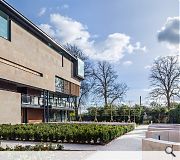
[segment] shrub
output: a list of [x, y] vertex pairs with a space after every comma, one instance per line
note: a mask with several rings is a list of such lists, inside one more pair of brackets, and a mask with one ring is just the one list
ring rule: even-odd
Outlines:
[[15, 140], [19, 140], [47, 142], [49, 141], [52, 142], [56, 141], [57, 142], [64, 142], [83, 143], [87, 143], [92, 144], [90, 143], [99, 144], [104, 144], [109, 142], [113, 139], [130, 131], [134, 129], [134, 125], [129, 125], [123, 126], [119, 125], [89, 124], [64, 124], [60, 123], [62, 124], [41, 124], [11, 125], [10, 124], [4, 125], [0, 125], [0, 138], [2, 139], [9, 140], [7, 139]]
[[110, 136], [108, 132], [106, 131], [102, 132], [100, 132], [100, 143], [103, 144], [108, 143], [110, 140]]
[[177, 106], [177, 107], [173, 109], [172, 108], [169, 112], [169, 119], [170, 123], [175, 123], [180, 124], [180, 104], [178, 105]]
[[6, 146], [6, 148], [0, 147], [0, 151], [54, 151], [63, 150], [63, 146], [59, 144], [58, 144], [55, 146], [51, 144], [37, 144], [39, 145], [32, 146], [28, 145], [26, 146], [18, 145], [13, 148]]

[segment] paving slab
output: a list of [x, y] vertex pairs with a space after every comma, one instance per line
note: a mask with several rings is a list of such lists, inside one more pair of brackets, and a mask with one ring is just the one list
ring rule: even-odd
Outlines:
[[141, 125], [139, 126], [134, 130], [124, 135], [117, 138], [106, 145], [104, 146], [99, 147], [98, 150], [103, 151], [141, 151], [142, 149], [142, 139], [145, 138], [145, 132], [147, 131], [148, 125]]
[[[142, 138], [146, 137], [145, 136], [145, 131], [147, 131], [148, 126], [146, 125], [142, 125], [140, 126], [139, 126], [134, 130], [126, 134], [115, 139], [109, 143], [103, 146], [101, 145], [97, 145], [79, 144], [74, 144], [62, 143], [62, 146], [63, 144], [65, 150], [80, 151], [141, 151], [142, 149]], [[10, 147], [12, 147], [16, 145], [34, 145], [40, 143], [38, 142], [19, 141], [8, 141], [2, 140], [1, 142], [1, 146], [5, 147], [6, 145]]]

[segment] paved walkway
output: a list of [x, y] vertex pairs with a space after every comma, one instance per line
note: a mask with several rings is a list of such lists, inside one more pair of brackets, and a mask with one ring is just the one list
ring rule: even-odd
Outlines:
[[145, 136], [145, 131], [146, 131], [148, 126], [146, 125], [143, 125], [139, 126], [134, 130], [128, 133], [127, 134], [120, 137], [119, 137], [108, 144], [104, 146], [100, 146], [98, 149], [98, 150], [103, 151], [141, 151], [142, 149], [142, 138], [146, 137]]
[[[142, 138], [146, 137], [145, 136], [145, 131], [146, 131], [148, 126], [142, 125], [140, 126], [139, 126], [134, 130], [116, 139], [104, 146], [101, 146], [97, 148], [97, 151], [87, 155], [85, 160], [110, 160], [108, 159], [115, 160], [123, 159], [126, 160], [142, 160], [142, 153], [140, 152], [135, 152], [137, 151], [141, 151], [142, 147]], [[128, 152], [122, 152], [124, 151], [130, 151]]]
[[139, 126], [134, 130], [122, 136], [115, 139], [106, 145], [102, 146], [98, 145], [76, 144], [63, 144], [65, 149], [72, 150], [76, 150], [93, 151], [142, 151], [142, 139], [145, 138], [145, 131], [147, 131], [148, 125], [143, 125]]
[[142, 138], [146, 137], [145, 136], [145, 131], [147, 131], [147, 129], [148, 125], [143, 125], [139, 126], [134, 130], [122, 136], [115, 139], [106, 145], [102, 146], [100, 145], [96, 145], [78, 144], [63, 144], [64, 148], [68, 150], [73, 150], [96, 151], [141, 151], [142, 149]]
[[[142, 140], [145, 136], [145, 130], [146, 132], [148, 126], [144, 126], [142, 125], [137, 127], [134, 131], [130, 132], [123, 136], [119, 137], [108, 144], [103, 146], [97, 145], [93, 145], [73, 144], [64, 144], [64, 148], [70, 150], [78, 150], [80, 151], [72, 152], [67, 151], [59, 152], [52, 152], [49, 154], [50, 152], [33, 152], [33, 155], [29, 152], [21, 152], [24, 154], [19, 154], [19, 152], [14, 152], [12, 153], [6, 152], [2, 154], [0, 152], [0, 159], [4, 159], [9, 156], [11, 155], [13, 157], [8, 159], [9, 160], [14, 160], [19, 159], [19, 156], [25, 154], [24, 156], [28, 156], [28, 159], [31, 159], [30, 157], [34, 156], [34, 158], [32, 158], [32, 160], [41, 159], [43, 158], [44, 160], [49, 159], [48, 155], [49, 156], [55, 160], [65, 160], [63, 159], [70, 160], [105, 160], [114, 159], [112, 160], [126, 159], [128, 160], [128, 157], [131, 156], [133, 160], [140, 160], [141, 152], [129, 152], [125, 154], [127, 152], [120, 152], [123, 151], [141, 151], [142, 145]], [[2, 146], [9, 145], [7, 146], [12, 146], [17, 145], [17, 142], [17, 141], [2, 141]], [[18, 142], [20, 145], [35, 144], [32, 142]], [[107, 151], [120, 151], [118, 152], [105, 152]]]
[[[78, 150], [83, 150], [85, 151], [80, 151], [72, 152], [68, 151], [58, 152], [32, 152], [19, 152], [0, 152], [0, 159], [15, 160], [25, 159], [34, 160], [38, 160], [40, 159], [47, 160], [51, 159], [56, 160], [65, 160], [63, 159], [70, 160], [122, 160], [144, 160], [159, 159], [170, 160], [172, 159], [172, 155], [167, 155], [164, 151], [162, 152], [145, 152], [147, 153], [138, 152], [136, 151], [141, 151], [142, 145], [142, 140], [145, 136], [145, 130], [146, 132], [148, 126], [145, 126], [141, 125], [143, 126], [138, 126], [135, 130], [114, 140], [110, 143], [104, 146], [89, 145], [71, 144], [64, 144], [65, 149]], [[18, 143], [16, 142], [10, 142], [2, 141], [2, 145], [8, 144], [9, 145], [14, 145]], [[176, 153], [177, 157], [173, 160], [180, 159], [180, 153]], [[24, 144], [27, 144], [27, 142], [24, 142]], [[124, 151], [129, 151], [127, 152]]]
[[[96, 145], [78, 144], [72, 144], [64, 143], [63, 145], [65, 150], [84, 151], [141, 151], [142, 145], [142, 138], [146, 137], [145, 136], [145, 131], [146, 131], [148, 126], [142, 125], [140, 126], [139, 126], [134, 130], [112, 141], [106, 145], [102, 146], [100, 145]], [[32, 142], [14, 141], [3, 141], [2, 139], [1, 146], [5, 147], [6, 145], [12, 147], [16, 145], [30, 145], [37, 144], [40, 142]]]

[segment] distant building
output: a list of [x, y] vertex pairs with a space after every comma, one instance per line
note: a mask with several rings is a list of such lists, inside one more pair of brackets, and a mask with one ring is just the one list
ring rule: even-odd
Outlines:
[[45, 33], [29, 20], [7, 3], [7, 2], [0, 0], [0, 123], [22, 123], [45, 122], [65, 121], [69, 119], [69, 113], [74, 110], [75, 99], [80, 95], [80, 83], [84, 76], [84, 62], [73, 56], [65, 50], [62, 46], [57, 43]]

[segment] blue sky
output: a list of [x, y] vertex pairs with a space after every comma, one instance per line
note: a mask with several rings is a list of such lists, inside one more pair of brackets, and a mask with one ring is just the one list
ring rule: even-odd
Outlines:
[[[101, 60], [99, 59], [107, 60], [113, 64], [119, 76], [119, 81], [126, 82], [130, 89], [125, 100], [134, 103], [139, 102], [139, 96], [141, 95], [145, 104], [145, 102], [149, 87], [148, 76], [153, 60], [159, 56], [165, 56], [171, 54], [179, 54], [179, 42], [172, 41], [172, 36], [168, 36], [174, 31], [175, 22], [179, 23], [179, 0], [75, 0], [33, 0], [29, 1], [21, 0], [7, 0], [10, 4], [51, 36], [61, 43], [64, 44], [68, 42], [78, 45], [87, 55], [95, 60]], [[179, 33], [176, 33], [176, 38], [179, 37]]]

